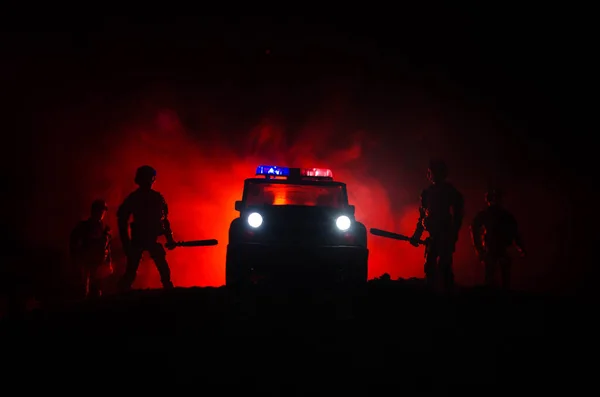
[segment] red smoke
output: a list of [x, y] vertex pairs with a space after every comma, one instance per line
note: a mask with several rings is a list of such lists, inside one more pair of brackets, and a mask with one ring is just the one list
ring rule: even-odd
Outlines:
[[[132, 119], [126, 110], [126, 123], [96, 121], [98, 125], [86, 130], [91, 112], [73, 110], [65, 124], [62, 114], [57, 114], [53, 126], [40, 126], [56, 133], [39, 139], [39, 147], [35, 201], [29, 204], [26, 229], [31, 244], [65, 252], [68, 234], [78, 220], [87, 216], [91, 202], [97, 198], [107, 199], [110, 208], [107, 220], [115, 232], [115, 255], [118, 265], [124, 265], [116, 228], [115, 211], [126, 195], [136, 187], [133, 181], [136, 168], [144, 164], [153, 165], [158, 171], [156, 189], [162, 192], [169, 204], [171, 220], [176, 240], [217, 238], [220, 243], [217, 247], [178, 248], [168, 254], [175, 284], [179, 286], [218, 286], [224, 283], [224, 267], [229, 224], [238, 214], [234, 209], [234, 202], [241, 198], [244, 178], [252, 177], [258, 163], [305, 167], [323, 167], [332, 169], [335, 179], [347, 183], [350, 202], [356, 206], [356, 217], [369, 228], [374, 227], [407, 234], [412, 233], [416, 223], [419, 191], [426, 186], [425, 167], [430, 154], [411, 143], [395, 150], [398, 158], [409, 158], [417, 149], [415, 167], [389, 162], [390, 158], [374, 158], [369, 149], [376, 145], [368, 131], [340, 131], [331, 118], [318, 119], [295, 131], [283, 123], [267, 119], [230, 137], [209, 125], [199, 135], [184, 123], [176, 111], [141, 108], [139, 119]], [[515, 278], [538, 280], [550, 261], [560, 253], [561, 234], [555, 232], [567, 213], [558, 210], [557, 195], [545, 193], [530, 183], [519, 185], [513, 182], [510, 196], [517, 200], [506, 203], [519, 220], [523, 219], [523, 233], [537, 264], [516, 271]], [[466, 196], [467, 211], [455, 257], [455, 269], [459, 283], [468, 284], [481, 282], [482, 272], [469, 242], [468, 225], [474, 213], [482, 207], [485, 182], [475, 171], [483, 175], [494, 170], [480, 171], [468, 162], [460, 169], [454, 159], [451, 179]], [[423, 277], [423, 248], [415, 248], [406, 243], [369, 235], [369, 278], [388, 273], [394, 278]], [[143, 260], [135, 287], [156, 287], [160, 285], [157, 272], [148, 257]], [[422, 172], [422, 183], [416, 184], [412, 174]], [[540, 206], [537, 197], [544, 196], [546, 207]], [[547, 218], [547, 213], [554, 213], [556, 218]], [[84, 131], [74, 138], [73, 131]]]
[[[360, 134], [353, 137], [348, 148], [330, 151], [320, 158], [316, 152], [319, 142], [326, 143], [329, 138], [324, 130], [304, 131], [290, 149], [286, 146], [283, 128], [268, 122], [259, 125], [249, 135], [246, 154], [241, 157], [235, 155], [233, 150], [222, 146], [203, 147], [192, 140], [178, 120], [174, 112], [163, 111], [158, 114], [154, 128], [131, 136], [130, 145], [123, 145], [122, 159], [113, 164], [130, 169], [115, 185], [120, 187], [107, 196], [111, 203], [118, 203], [125, 192], [133, 188], [130, 176], [139, 164], [152, 164], [160, 171], [156, 188], [165, 194], [171, 209], [171, 217], [176, 236], [180, 239], [217, 238], [221, 245], [213, 248], [177, 249], [169, 255], [175, 284], [182, 286], [205, 285], [222, 285], [224, 281], [224, 266], [229, 223], [237, 216], [233, 203], [241, 197], [244, 178], [252, 177], [257, 164], [265, 163], [304, 167], [327, 167], [333, 169], [335, 178], [347, 183], [351, 202], [357, 206], [356, 217], [369, 227], [375, 225], [392, 230], [407, 230], [415, 226], [410, 218], [414, 211], [404, 215], [393, 214], [387, 193], [381, 184], [353, 165], [362, 159]], [[371, 256], [369, 276], [374, 277], [388, 271], [394, 277], [420, 276], [421, 258], [419, 251], [405, 244], [375, 238], [370, 241]], [[145, 267], [150, 270], [149, 285], [156, 286], [159, 282], [152, 267]], [[140, 136], [145, 137], [143, 146], [134, 148]], [[108, 171], [109, 175], [116, 174], [117, 169]], [[127, 159], [129, 152], [136, 154]]]
[[[284, 127], [274, 122], [266, 121], [252, 129], [245, 142], [230, 142], [222, 137], [209, 143], [198, 140], [183, 124], [174, 110], [159, 110], [145, 122], [139, 122], [134, 126], [124, 126], [110, 135], [109, 142], [90, 143], [77, 151], [65, 149], [64, 144], [56, 145], [69, 154], [65, 165], [55, 164], [54, 178], [62, 175], [65, 181], [55, 180], [58, 186], [66, 181], [72, 183], [64, 192], [73, 192], [72, 199], [65, 197], [70, 207], [52, 215], [56, 225], [64, 225], [64, 218], [70, 218], [73, 224], [80, 218], [86, 217], [89, 204], [95, 198], [107, 199], [110, 208], [107, 220], [115, 232], [115, 248], [117, 261], [122, 261], [114, 215], [118, 206], [127, 194], [135, 188], [133, 180], [135, 169], [142, 164], [151, 164], [158, 172], [155, 189], [163, 193], [169, 205], [171, 222], [177, 240], [216, 238], [220, 244], [216, 247], [192, 248], [179, 248], [169, 253], [168, 259], [172, 269], [174, 283], [179, 286], [216, 286], [224, 284], [224, 267], [229, 224], [238, 214], [234, 209], [234, 202], [241, 198], [244, 178], [252, 177], [257, 165], [263, 163], [303, 167], [326, 167], [332, 169], [336, 179], [347, 183], [350, 200], [356, 207], [356, 217], [367, 226], [411, 233], [416, 220], [416, 208], [405, 208], [401, 213], [393, 213], [387, 191], [365, 166], [362, 149], [366, 134], [354, 133], [337, 149], [323, 151], [318, 148], [331, 146], [331, 135], [326, 127], [308, 128], [298, 134], [292, 145], [287, 142]], [[373, 278], [387, 271], [393, 277], [422, 276], [422, 249], [416, 249], [405, 243], [369, 236], [371, 254], [369, 276]], [[149, 258], [144, 258], [135, 285], [139, 287], [155, 287], [160, 285], [157, 273]], [[66, 226], [53, 236], [55, 245], [65, 247], [68, 230]], [[38, 226], [39, 239], [43, 232]], [[70, 142], [78, 147], [83, 146], [75, 142]]]

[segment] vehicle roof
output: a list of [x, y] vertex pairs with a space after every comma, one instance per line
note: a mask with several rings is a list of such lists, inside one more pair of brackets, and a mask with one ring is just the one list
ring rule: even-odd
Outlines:
[[280, 184], [284, 185], [288, 184], [292, 185], [304, 185], [311, 186], [309, 185], [320, 186], [333, 186], [346, 187], [346, 184], [342, 182], [330, 180], [322, 180], [307, 178], [296, 179], [274, 178], [269, 179], [265, 178], [249, 178], [244, 181], [247, 183], [249, 182], [259, 184]]

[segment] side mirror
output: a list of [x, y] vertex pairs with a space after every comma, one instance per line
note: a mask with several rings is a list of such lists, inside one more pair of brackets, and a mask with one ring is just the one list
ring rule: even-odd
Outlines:
[[242, 208], [243, 208], [242, 201], [236, 201], [235, 204], [235, 210], [241, 212]]
[[349, 211], [352, 216], [356, 215], [355, 214], [355, 206], [353, 205], [349, 205], [348, 208]]

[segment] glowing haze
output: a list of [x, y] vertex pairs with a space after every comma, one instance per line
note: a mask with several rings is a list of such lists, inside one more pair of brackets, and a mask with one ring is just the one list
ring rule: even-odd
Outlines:
[[[97, 144], [81, 145], [75, 140], [49, 143], [64, 151], [66, 158], [55, 152], [57, 163], [40, 172], [49, 178], [69, 196], [56, 199], [68, 200], [67, 209], [56, 202], [55, 207], [62, 207], [59, 211], [42, 216], [50, 216], [50, 225], [54, 220], [54, 244], [64, 247], [69, 225], [65, 225], [64, 218], [74, 221], [87, 215], [89, 203], [96, 198], [105, 198], [111, 207], [106, 219], [114, 230], [116, 261], [123, 262], [116, 229], [115, 211], [126, 195], [136, 187], [133, 178], [136, 168], [144, 164], [151, 164], [158, 172], [155, 189], [163, 193], [169, 205], [171, 221], [176, 240], [215, 238], [221, 243], [216, 247], [192, 248], [179, 248], [169, 253], [168, 258], [172, 269], [174, 284], [181, 286], [216, 286], [224, 284], [224, 267], [229, 224], [238, 214], [234, 209], [234, 202], [241, 198], [244, 178], [253, 177], [257, 164], [271, 164], [302, 167], [325, 167], [333, 170], [335, 179], [347, 183], [350, 201], [355, 205], [357, 218], [367, 226], [396, 230], [412, 230], [416, 220], [415, 208], [407, 208], [400, 213], [393, 213], [388, 194], [382, 184], [360, 165], [364, 160], [361, 148], [367, 134], [348, 130], [348, 140], [341, 149], [322, 151], [315, 142], [326, 143], [330, 137], [326, 127], [309, 127], [299, 133], [291, 145], [287, 139], [285, 127], [269, 121], [261, 122], [249, 131], [244, 142], [229, 142], [225, 136], [207, 143], [194, 136], [180, 120], [176, 112], [167, 108], [154, 111], [153, 116], [144, 121], [122, 126], [118, 130], [105, 133], [110, 139], [99, 138]], [[371, 254], [369, 276], [376, 277], [387, 271], [394, 277], [422, 276], [422, 252], [406, 244], [369, 236]], [[137, 287], [155, 287], [160, 285], [157, 273], [149, 258], [145, 257], [138, 274]], [[38, 239], [45, 232], [38, 227]]]
[[[28, 207], [26, 233], [31, 245], [65, 252], [69, 231], [79, 219], [87, 217], [90, 203], [97, 198], [106, 198], [110, 207], [107, 219], [114, 232], [116, 266], [123, 266], [124, 260], [116, 229], [115, 211], [126, 195], [136, 188], [133, 181], [136, 168], [144, 164], [152, 165], [158, 172], [155, 188], [163, 194], [168, 202], [175, 239], [182, 240], [217, 238], [220, 244], [215, 247], [178, 248], [168, 254], [175, 284], [179, 286], [216, 286], [224, 284], [224, 267], [229, 224], [238, 214], [234, 209], [234, 202], [241, 198], [244, 178], [253, 177], [257, 164], [272, 164], [284, 166], [331, 168], [335, 179], [347, 183], [350, 202], [356, 206], [356, 218], [367, 226], [410, 234], [415, 228], [419, 192], [426, 186], [425, 169], [428, 157], [437, 151], [424, 148], [410, 139], [421, 136], [444, 147], [444, 156], [451, 166], [451, 180], [466, 194], [467, 214], [454, 259], [458, 282], [469, 284], [481, 281], [481, 271], [469, 242], [468, 223], [475, 211], [482, 207], [485, 180], [481, 175], [496, 172], [493, 165], [483, 169], [481, 157], [462, 157], [457, 149], [443, 140], [444, 130], [430, 121], [406, 136], [407, 144], [382, 148], [377, 131], [345, 129], [344, 114], [325, 112], [301, 123], [283, 122], [276, 118], [263, 118], [231, 135], [210, 123], [210, 116], [200, 128], [186, 125], [177, 106], [165, 106], [163, 101], [148, 100], [132, 112], [129, 102], [111, 121], [98, 120], [118, 108], [112, 104], [105, 108], [88, 104], [49, 115], [39, 128], [52, 133], [38, 139], [35, 193]], [[555, 232], [564, 220], [546, 217], [549, 210], [563, 218], [566, 213], [558, 211], [559, 196], [549, 194], [541, 187], [529, 183], [535, 176], [531, 172], [521, 174], [522, 181], [514, 180], [503, 183], [512, 193], [506, 203], [523, 222], [523, 231], [529, 246], [536, 256], [536, 267], [523, 268], [522, 279], [534, 277], [561, 254], [561, 235]], [[410, 244], [368, 235], [368, 245], [370, 250], [369, 277], [374, 278], [388, 272], [393, 278], [423, 277], [423, 248], [413, 248]], [[145, 257], [138, 273], [136, 288], [160, 286], [157, 272], [149, 258]], [[545, 196], [545, 208], [537, 199]]]

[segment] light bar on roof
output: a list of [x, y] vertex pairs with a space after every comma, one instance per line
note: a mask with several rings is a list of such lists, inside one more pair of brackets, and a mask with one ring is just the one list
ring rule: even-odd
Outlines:
[[301, 170], [301, 175], [307, 177], [318, 177], [329, 178], [333, 178], [333, 175], [331, 170], [330, 169], [322, 168], [304, 168], [302, 169]]
[[256, 175], [277, 176], [289, 176], [290, 174], [290, 169], [287, 167], [281, 167], [269, 165], [259, 165], [256, 170]]

